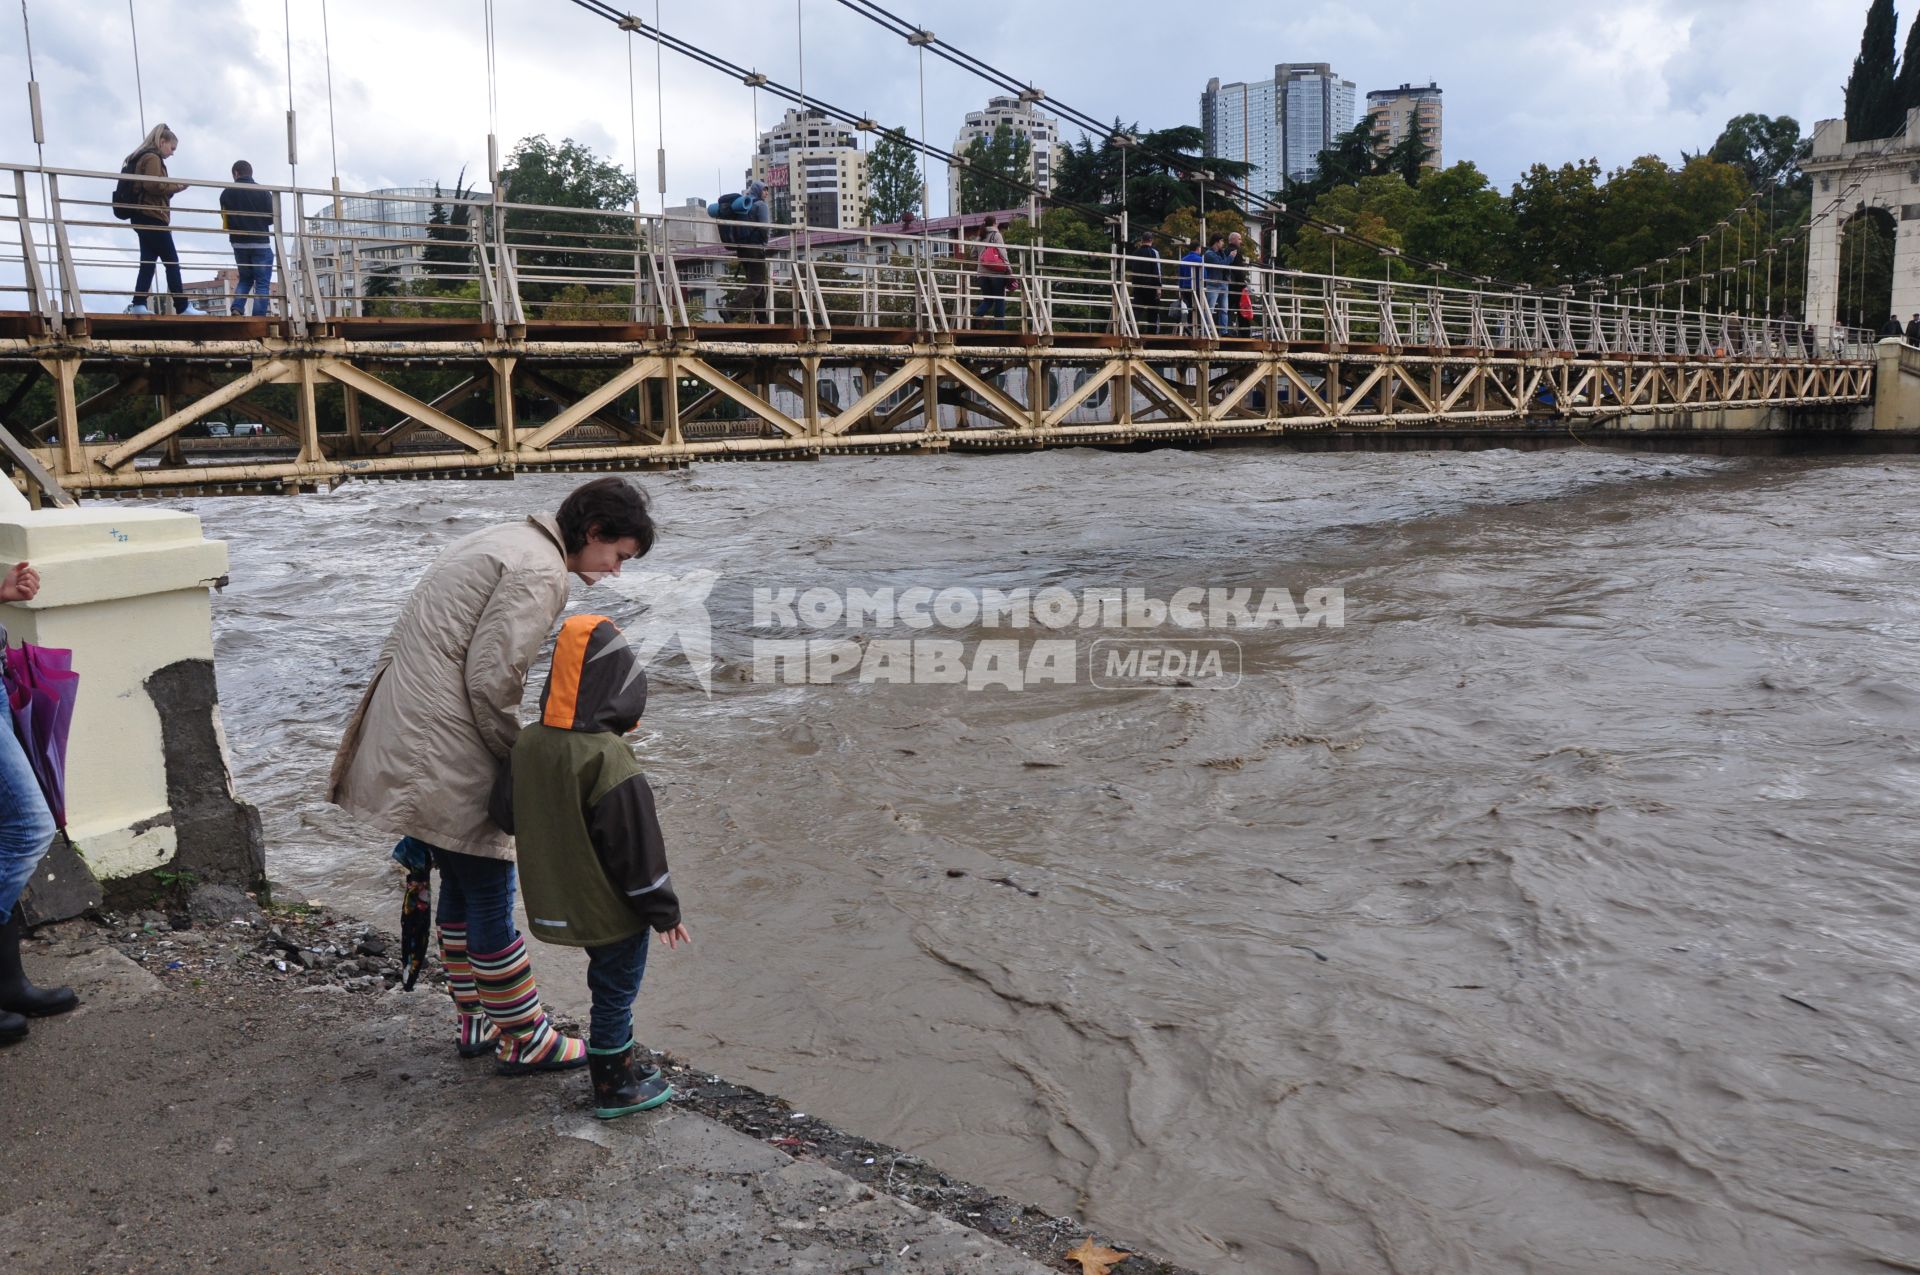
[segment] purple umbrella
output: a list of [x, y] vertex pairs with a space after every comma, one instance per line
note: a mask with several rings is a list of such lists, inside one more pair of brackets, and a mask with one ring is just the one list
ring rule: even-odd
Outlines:
[[79, 675], [71, 670], [72, 651], [24, 644], [6, 651], [6, 679], [14, 728], [58, 826], [65, 828], [65, 763], [69, 733], [78, 690]]

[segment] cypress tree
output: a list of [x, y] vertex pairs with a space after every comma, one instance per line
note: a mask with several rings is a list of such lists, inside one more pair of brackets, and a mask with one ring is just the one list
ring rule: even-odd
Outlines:
[[1905, 117], [1895, 95], [1897, 21], [1892, 0], [1871, 0], [1866, 17], [1861, 46], [1846, 88], [1847, 137], [1850, 142], [1889, 137], [1901, 127]]
[[1904, 126], [1907, 111], [1920, 105], [1920, 18], [1910, 22], [1902, 58], [1895, 82], [1894, 93], [1895, 117], [1894, 126], [1896, 131]]

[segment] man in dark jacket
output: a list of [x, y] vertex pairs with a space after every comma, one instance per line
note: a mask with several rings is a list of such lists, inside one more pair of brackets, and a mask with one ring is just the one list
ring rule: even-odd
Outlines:
[[555, 645], [539, 723], [523, 729], [495, 789], [490, 811], [496, 823], [517, 836], [520, 879], [531, 933], [546, 942], [586, 948], [592, 1004], [588, 1053], [596, 1117], [608, 1119], [658, 1106], [674, 1092], [656, 1070], [637, 1063], [631, 1012], [644, 973], [649, 927], [671, 948], [690, 940], [671, 881], [653, 795], [623, 736], [636, 727], [644, 710], [647, 683], [636, 656], [613, 621], [598, 615], [574, 615], [565, 622]]
[[1157, 249], [1155, 232], [1149, 230], [1141, 233], [1127, 263], [1130, 299], [1138, 331], [1141, 335], [1156, 334], [1160, 331], [1162, 306], [1163, 267], [1161, 255]]
[[1904, 330], [1904, 339], [1908, 345], [1920, 346], [1920, 313], [1915, 313]]
[[222, 190], [220, 200], [223, 227], [228, 234], [239, 277], [236, 293], [231, 305], [231, 315], [238, 316], [246, 313], [248, 295], [254, 296], [252, 313], [255, 317], [268, 315], [274, 256], [270, 236], [273, 220], [272, 194], [257, 188], [250, 162], [242, 160], [233, 163], [232, 180], [240, 185]]

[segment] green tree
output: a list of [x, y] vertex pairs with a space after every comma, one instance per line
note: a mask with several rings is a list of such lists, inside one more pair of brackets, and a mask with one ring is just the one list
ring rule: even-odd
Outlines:
[[1204, 185], [1210, 223], [1215, 211], [1236, 206], [1234, 230], [1245, 229], [1236, 207], [1244, 201], [1241, 190], [1253, 168], [1250, 164], [1217, 157], [1202, 157], [1203, 136], [1199, 127], [1185, 126], [1147, 132], [1117, 120], [1098, 146], [1084, 133], [1076, 143], [1065, 143], [1055, 155], [1053, 193], [1057, 199], [1097, 209], [1116, 228], [1123, 210], [1132, 232], [1164, 224], [1173, 212], [1198, 206]]
[[1848, 141], [1860, 141], [1888, 137], [1899, 131], [1904, 122], [1904, 113], [1895, 94], [1896, 69], [1895, 52], [1897, 20], [1892, 0], [1870, 0], [1863, 30], [1861, 46], [1845, 89], [1845, 113]]
[[[1315, 201], [1310, 214], [1317, 220], [1340, 226], [1348, 233], [1388, 247], [1404, 248], [1407, 231], [1417, 221], [1421, 210], [1420, 195], [1397, 174], [1364, 177], [1354, 184], [1337, 186]], [[1409, 279], [1409, 268], [1367, 247], [1351, 243], [1314, 226], [1302, 227], [1284, 253], [1289, 268], [1317, 274], [1338, 273], [1345, 277], [1386, 278], [1391, 270], [1397, 279]]]
[[451, 196], [454, 202], [448, 203], [439, 183], [435, 182], [427, 232], [428, 243], [423, 253], [424, 273], [429, 279], [459, 276], [471, 273], [470, 226], [474, 191], [464, 184], [463, 168]]
[[[1290, 183], [1284, 193], [1284, 201], [1295, 210], [1311, 208], [1332, 191], [1341, 187], [1352, 187], [1365, 178], [1381, 175], [1386, 171], [1374, 149], [1373, 119], [1369, 117], [1335, 138], [1334, 144], [1318, 153], [1313, 177]], [[1283, 249], [1307, 231], [1296, 223], [1282, 222], [1279, 227]], [[1281, 192], [1274, 192], [1272, 198], [1283, 199]]]
[[918, 156], [903, 128], [895, 128], [884, 133], [873, 148], [868, 159], [868, 200], [866, 221], [872, 224], [890, 224], [902, 222], [909, 213], [917, 214], [923, 211], [921, 170]]
[[1491, 277], [1506, 277], [1512, 270], [1513, 215], [1507, 203], [1474, 164], [1463, 161], [1443, 170], [1428, 173], [1418, 188], [1419, 205], [1406, 231], [1405, 249], [1423, 260], [1444, 262], [1455, 269]]
[[1024, 204], [1031, 181], [1030, 166], [1032, 150], [1030, 140], [1016, 134], [1010, 125], [1003, 124], [996, 127], [991, 137], [975, 138], [961, 154], [967, 166], [960, 172], [961, 194], [960, 206], [963, 213], [992, 211]]
[[1389, 149], [1378, 161], [1385, 171], [1397, 174], [1410, 186], [1418, 186], [1434, 153], [1419, 127], [1411, 127], [1404, 138]]
[[1896, 130], [1903, 128], [1907, 110], [1920, 105], [1920, 20], [1911, 20], [1892, 92]]
[[[1803, 180], [1799, 165], [1809, 144], [1802, 139], [1797, 121], [1791, 116], [1772, 117], [1762, 114], [1748, 113], [1731, 118], [1708, 153], [1710, 159], [1739, 167], [1750, 189], [1759, 189], [1771, 183], [1779, 187], [1797, 186]], [[1903, 83], [1909, 70], [1920, 76], [1920, 59], [1910, 58], [1902, 70]], [[1920, 33], [1920, 22], [1913, 28]]]
[[571, 283], [630, 284], [638, 239], [629, 210], [638, 190], [634, 177], [619, 166], [601, 159], [590, 147], [569, 138], [556, 145], [540, 134], [520, 140], [509, 154], [500, 174], [505, 197], [513, 203], [568, 209], [604, 210], [613, 216], [584, 216], [574, 212], [514, 210], [508, 217], [506, 239], [517, 251], [516, 259], [525, 298], [548, 299]]
[[1514, 223], [1515, 268], [1525, 281], [1542, 285], [1597, 275], [1602, 265], [1596, 232], [1601, 204], [1601, 167], [1595, 158], [1553, 167], [1537, 163], [1531, 166], [1512, 190], [1509, 201]]

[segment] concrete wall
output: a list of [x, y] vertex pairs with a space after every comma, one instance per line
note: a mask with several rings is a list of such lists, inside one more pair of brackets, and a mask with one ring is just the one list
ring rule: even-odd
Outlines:
[[1599, 432], [1682, 431], [1717, 432], [1798, 432], [1810, 430], [1848, 430], [1873, 428], [1873, 411], [1869, 404], [1846, 406], [1799, 407], [1783, 406], [1761, 406], [1636, 413], [1606, 420], [1599, 428]]
[[1876, 345], [1875, 397], [1870, 428], [1876, 431], [1920, 431], [1920, 350], [1906, 344], [1904, 340], [1889, 337]]
[[81, 686], [68, 750], [67, 834], [90, 872], [101, 880], [132, 878], [162, 867], [193, 870], [200, 879], [257, 882], [264, 867], [257, 814], [233, 795], [213, 681], [210, 588], [228, 570], [226, 546], [204, 539], [197, 517], [167, 510], [109, 507], [23, 511], [0, 493], [0, 562], [30, 561], [41, 572], [42, 590], [33, 602], [0, 606], [0, 620], [14, 641], [71, 649]]

